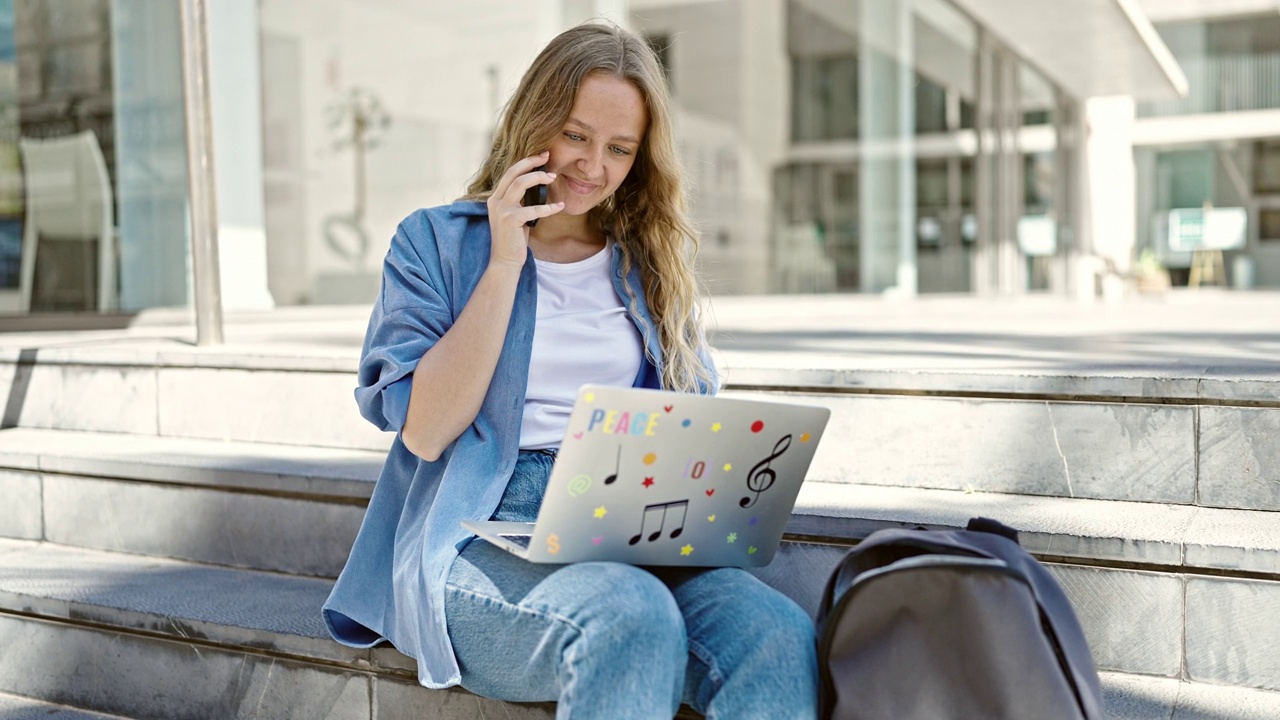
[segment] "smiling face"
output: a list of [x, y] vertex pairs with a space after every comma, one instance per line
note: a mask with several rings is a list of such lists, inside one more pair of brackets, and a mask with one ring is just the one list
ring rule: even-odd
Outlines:
[[580, 84], [569, 117], [559, 135], [551, 144], [546, 169], [558, 174], [548, 189], [549, 202], [565, 202], [563, 213], [576, 216], [585, 214], [612, 194], [621, 184], [633, 166], [648, 124], [648, 115], [642, 94], [630, 81], [604, 73], [591, 73]]

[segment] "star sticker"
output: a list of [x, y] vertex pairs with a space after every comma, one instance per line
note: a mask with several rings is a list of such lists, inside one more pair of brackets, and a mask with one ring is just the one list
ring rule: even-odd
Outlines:
[[737, 532], [731, 532], [727, 538], [727, 543], [735, 543], [737, 539]]
[[714, 423], [711, 427], [712, 432], [718, 432], [722, 428], [721, 423]]
[[681, 552], [682, 556], [686, 556], [690, 555], [693, 551], [693, 545], [687, 544], [681, 548]]
[[642, 483], [643, 486], [647, 488], [652, 486], [654, 483], [653, 477], [646, 477]]
[[594, 514], [595, 518], [600, 519], [604, 517], [607, 513], [607, 509], [603, 506], [601, 506], [595, 509]]

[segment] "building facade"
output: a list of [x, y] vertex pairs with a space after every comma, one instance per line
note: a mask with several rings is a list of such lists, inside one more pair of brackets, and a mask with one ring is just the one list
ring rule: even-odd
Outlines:
[[[996, 0], [565, 0], [515, 4], [492, 0], [218, 0], [208, 4], [209, 61], [223, 303], [229, 309], [372, 302], [384, 253], [398, 221], [414, 209], [456, 199], [484, 156], [498, 112], [537, 51], [560, 30], [592, 17], [605, 17], [642, 34], [658, 51], [670, 79], [695, 220], [702, 234], [699, 265], [711, 293], [1055, 293], [1092, 297], [1116, 289], [1155, 263], [1177, 284], [1193, 280], [1280, 287], [1280, 14], [1275, 0], [1083, 0], [1073, 4]], [[190, 304], [193, 271], [189, 249], [179, 4], [134, 0], [0, 0], [0, 314], [126, 312]], [[1193, 277], [1210, 249], [1224, 271]]]

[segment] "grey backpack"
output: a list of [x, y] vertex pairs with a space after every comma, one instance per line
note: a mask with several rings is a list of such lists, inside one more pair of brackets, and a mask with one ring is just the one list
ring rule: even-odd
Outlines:
[[1095, 720], [1102, 718], [1102, 695], [1097, 671], [1082, 630], [1067, 597], [1053, 576], [1017, 543], [1017, 532], [993, 520], [974, 518], [966, 530], [934, 531], [899, 529], [876, 531], [845, 555], [829, 578], [818, 616], [822, 720], [1001, 719]]

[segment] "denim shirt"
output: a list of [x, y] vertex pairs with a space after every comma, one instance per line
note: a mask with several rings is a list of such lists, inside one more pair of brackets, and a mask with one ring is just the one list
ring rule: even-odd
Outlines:
[[[335, 641], [354, 647], [371, 647], [386, 639], [418, 662], [419, 683], [435, 689], [459, 684], [460, 674], [446, 630], [443, 595], [449, 567], [473, 534], [461, 527], [462, 520], [488, 520], [498, 505], [517, 458], [536, 312], [536, 267], [531, 260], [522, 267], [504, 346], [476, 420], [434, 461], [421, 460], [406, 448], [400, 435], [407, 415], [413, 372], [422, 355], [442, 337], [460, 315], [488, 264], [491, 240], [486, 204], [461, 200], [446, 206], [417, 211], [400, 223], [385, 260], [381, 293], [373, 308], [358, 369], [357, 404], [362, 415], [379, 428], [397, 433], [373, 492], [366, 514], [347, 562], [322, 610], [324, 621]], [[618, 251], [613, 256], [614, 287], [649, 350], [633, 385], [652, 388], [661, 387], [662, 352], [635, 268], [623, 279]], [[633, 305], [625, 288], [635, 293]]]

